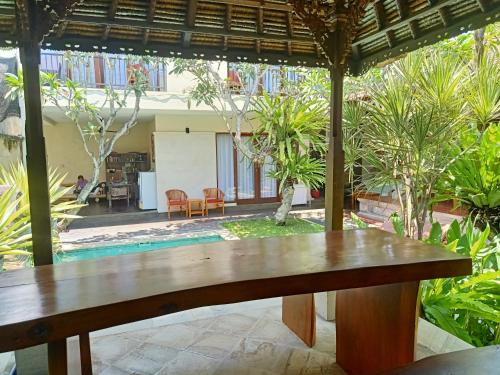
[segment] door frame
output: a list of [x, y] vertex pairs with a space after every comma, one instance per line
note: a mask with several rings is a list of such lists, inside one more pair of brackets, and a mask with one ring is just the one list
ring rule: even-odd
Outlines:
[[[226, 203], [235, 203], [239, 205], [252, 204], [269, 203], [273, 203], [280, 202], [281, 198], [279, 192], [279, 183], [280, 182], [276, 181], [276, 189], [277, 193], [276, 197], [271, 197], [261, 198], [261, 176], [262, 172], [260, 167], [253, 162], [254, 176], [254, 187], [255, 197], [248, 199], [239, 199], [238, 182], [238, 152], [237, 148], [233, 144], [233, 175], [234, 179], [233, 183], [235, 188], [235, 197], [236, 197], [234, 201], [229, 201]], [[244, 137], [252, 136], [254, 134], [246, 132], [248, 133], [242, 133], [241, 136]], [[216, 132], [216, 137], [221, 134], [228, 135], [228, 133]], [[219, 171], [217, 168], [217, 185], [218, 183], [218, 177]], [[216, 146], [216, 157], [218, 155]], [[217, 147], [217, 140], [216, 145]]]

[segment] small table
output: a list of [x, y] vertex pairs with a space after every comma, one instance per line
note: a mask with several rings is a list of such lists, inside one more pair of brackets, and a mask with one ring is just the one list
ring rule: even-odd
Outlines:
[[196, 199], [189, 199], [187, 200], [188, 204], [188, 214], [189, 218], [191, 218], [193, 213], [194, 214], [200, 214], [203, 216], [205, 215], [204, 200], [195, 198]]

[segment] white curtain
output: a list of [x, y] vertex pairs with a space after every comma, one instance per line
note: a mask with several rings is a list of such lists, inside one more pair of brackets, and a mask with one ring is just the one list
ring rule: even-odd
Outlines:
[[[255, 184], [254, 165], [252, 161], [248, 158], [238, 149], [237, 151], [238, 173], [238, 199], [251, 199], [255, 198]], [[242, 140], [251, 151], [251, 137], [245, 136], [247, 137], [242, 137]]]
[[217, 170], [218, 186], [225, 194], [225, 201], [236, 201], [234, 178], [234, 167], [233, 146], [232, 137], [228, 134], [217, 134]]
[[260, 188], [261, 192], [261, 198], [272, 198], [277, 196], [277, 183], [276, 179], [268, 176], [269, 172], [275, 171], [275, 166], [270, 156], [266, 156], [265, 160], [261, 168], [261, 184]]

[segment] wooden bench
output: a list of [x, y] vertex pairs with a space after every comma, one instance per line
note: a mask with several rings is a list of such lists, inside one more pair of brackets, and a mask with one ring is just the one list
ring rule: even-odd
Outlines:
[[447, 375], [451, 374], [456, 375], [500, 375], [500, 345], [491, 346], [465, 350], [432, 356], [415, 362], [407, 366], [386, 373], [386, 375]]
[[419, 280], [468, 274], [471, 270], [471, 259], [441, 249], [374, 229], [368, 229], [272, 238], [231, 241], [188, 246], [173, 250], [160, 250], [0, 273], [0, 353], [49, 342], [49, 370], [51, 374], [66, 374], [66, 338], [80, 334], [81, 343], [82, 373], [91, 374], [90, 350], [88, 336], [90, 332], [118, 325], [198, 307], [283, 296], [283, 322], [309, 345], [314, 345], [315, 329], [314, 292], [338, 290], [336, 316], [337, 363], [351, 374], [372, 374], [410, 363], [414, 360], [415, 329]]

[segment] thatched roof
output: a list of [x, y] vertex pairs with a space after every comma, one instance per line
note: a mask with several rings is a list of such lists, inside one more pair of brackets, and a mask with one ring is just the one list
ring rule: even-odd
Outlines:
[[[327, 60], [308, 29], [293, 11], [294, 7], [285, 0], [88, 0], [76, 5], [73, 12], [65, 17], [44, 39], [44, 48], [145, 54], [191, 58], [223, 59], [232, 61], [263, 62], [294, 65], [318, 66], [327, 65]], [[356, 73], [374, 64], [418, 48], [500, 20], [500, 0], [378, 0], [370, 3], [358, 27], [349, 58], [350, 69]], [[15, 0], [0, 0], [0, 46], [11, 46], [17, 43]]]

